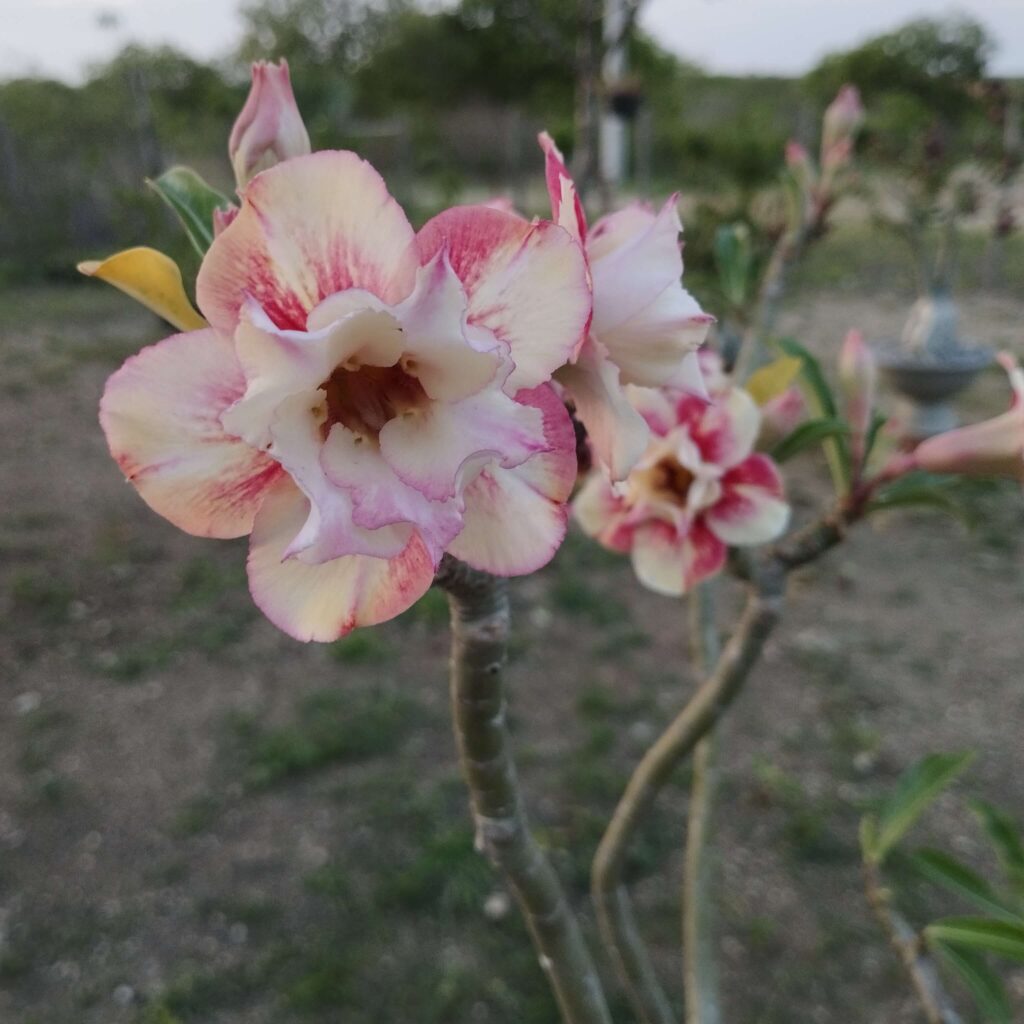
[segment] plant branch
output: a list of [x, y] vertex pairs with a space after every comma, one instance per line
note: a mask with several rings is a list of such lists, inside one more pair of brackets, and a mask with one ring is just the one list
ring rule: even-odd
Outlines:
[[611, 1024], [600, 980], [560, 881], [528, 827], [507, 731], [503, 677], [509, 630], [509, 606], [504, 582], [446, 557], [434, 582], [448, 593], [451, 611], [451, 702], [462, 771], [469, 789], [478, 845], [509, 883], [528, 925], [543, 968], [553, 988], [565, 1024]]
[[592, 867], [592, 891], [602, 936], [639, 1017], [650, 1024], [662, 1024], [673, 1019], [662, 1012], [668, 1003], [657, 986], [646, 953], [633, 925], [629, 896], [622, 876], [630, 841], [676, 767], [704, 737], [740, 691], [778, 617], [782, 590], [768, 585], [749, 588], [747, 604], [735, 630], [710, 675], [664, 733], [646, 753], [633, 774], [598, 847]]
[[937, 968], [928, 955], [921, 937], [892, 906], [889, 893], [882, 884], [878, 864], [865, 859], [864, 866], [865, 892], [869, 903], [878, 921], [904, 966], [928, 1024], [963, 1024], [942, 985]]
[[[712, 904], [710, 898], [711, 853], [710, 846], [715, 792], [717, 787], [716, 762], [719, 734], [715, 727], [695, 747], [688, 813], [683, 885], [683, 969], [687, 1024], [720, 1024], [721, 1016], [714, 945]], [[693, 664], [700, 678], [706, 677], [719, 657], [719, 641], [715, 612], [714, 591], [715, 581], [707, 581], [690, 597], [690, 632]]]

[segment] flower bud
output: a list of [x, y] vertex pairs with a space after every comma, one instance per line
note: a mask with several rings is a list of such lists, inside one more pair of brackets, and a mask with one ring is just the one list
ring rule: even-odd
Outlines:
[[847, 84], [843, 86], [824, 114], [821, 151], [822, 165], [836, 165], [836, 155], [845, 152], [847, 159], [854, 139], [864, 119], [864, 109], [861, 103], [859, 92], [855, 86]]
[[943, 433], [922, 442], [913, 453], [915, 464], [920, 468], [931, 472], [990, 477], [1008, 477], [1024, 483], [1024, 373], [1014, 357], [1008, 353], [1002, 353], [998, 359], [1008, 373], [1014, 396], [1010, 410], [1002, 415], [974, 424]]
[[296, 104], [292, 90], [287, 62], [282, 59], [277, 65], [262, 60], [252, 65], [252, 85], [247, 99], [232, 129], [229, 140], [229, 154], [239, 189], [244, 187], [255, 174], [283, 160], [311, 153], [309, 137]]
[[844, 340], [839, 357], [839, 379], [843, 400], [843, 411], [850, 428], [851, 454], [858, 465], [863, 459], [866, 436], [870, 428], [876, 385], [877, 367], [875, 357], [859, 331], [851, 329]]
[[212, 224], [214, 237], [217, 237], [233, 222], [239, 211], [237, 206], [233, 205], [225, 209], [215, 208], [212, 217]]

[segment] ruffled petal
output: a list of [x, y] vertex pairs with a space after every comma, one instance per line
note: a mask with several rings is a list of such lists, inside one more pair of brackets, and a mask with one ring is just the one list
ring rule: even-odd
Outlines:
[[598, 219], [590, 230], [587, 239], [587, 253], [591, 260], [599, 260], [641, 235], [650, 228], [658, 217], [648, 202], [633, 202], [620, 209]]
[[656, 592], [668, 596], [679, 596], [689, 591], [698, 583], [716, 574], [724, 567], [727, 551], [725, 544], [700, 521], [696, 520], [684, 533], [679, 533], [674, 526], [658, 521], [647, 522], [635, 530], [632, 551], [632, 563], [638, 578], [643, 585]]
[[520, 404], [500, 391], [489, 391], [452, 404], [434, 403], [391, 420], [381, 429], [379, 437], [383, 457], [403, 481], [434, 501], [442, 501], [452, 497], [492, 458], [505, 468], [516, 466], [537, 453], [549, 450], [544, 434], [542, 416], [536, 409]]
[[222, 412], [244, 393], [245, 380], [229, 339], [210, 328], [171, 337], [134, 355], [108, 380], [101, 403], [100, 418], [112, 456], [149, 506], [180, 528], [194, 535], [222, 538], [241, 537], [249, 532], [264, 492], [281, 473], [276, 462], [223, 430], [220, 420]]
[[325, 472], [321, 460], [323, 448], [322, 426], [325, 419], [324, 396], [322, 391], [310, 391], [289, 397], [279, 405], [271, 426], [271, 454], [285, 469], [309, 502], [309, 515], [288, 546], [285, 557], [295, 557], [308, 564], [316, 564], [349, 555], [369, 555], [382, 558], [393, 558], [407, 546], [412, 528], [405, 522], [394, 522], [372, 529], [361, 528], [354, 520], [352, 499], [348, 493], [334, 485]]
[[300, 641], [332, 641], [360, 626], [368, 626], [391, 619], [414, 604], [431, 585], [435, 568], [421, 540], [414, 532], [401, 554], [391, 559], [352, 555], [312, 566], [284, 556], [286, 548], [308, 517], [308, 502], [287, 479], [268, 492], [255, 520], [247, 565], [250, 589], [255, 603], [276, 626]]
[[588, 476], [572, 502], [573, 516], [585, 533], [609, 549], [624, 553], [629, 551], [632, 545], [634, 528], [626, 522], [627, 510], [622, 500], [615, 492], [607, 476], [601, 472], [593, 472]]
[[682, 228], [676, 208], [677, 197], [673, 196], [642, 230], [631, 237], [622, 237], [621, 243], [596, 257], [600, 236], [596, 225], [594, 231], [595, 237], [588, 246], [594, 291], [593, 325], [595, 333], [604, 341], [603, 335], [630, 320], [655, 301], [671, 284], [678, 284], [682, 276], [683, 266], [679, 237]]
[[678, 416], [680, 423], [687, 424], [704, 461], [727, 469], [740, 463], [751, 453], [760, 429], [761, 415], [759, 408], [749, 394], [742, 389], [733, 387], [709, 404], [696, 397], [684, 396], [678, 404]]
[[403, 483], [382, 456], [378, 445], [363, 438], [339, 424], [334, 424], [319, 457], [323, 469], [332, 484], [345, 491], [352, 503], [352, 519], [357, 526], [372, 530], [403, 523], [414, 524], [436, 565], [448, 546], [463, 527], [463, 498], [453, 498], [446, 501], [431, 501], [416, 489]]
[[392, 366], [399, 360], [403, 345], [403, 333], [398, 323], [389, 313], [372, 309], [353, 312], [313, 333], [278, 329], [252, 300], [247, 300], [242, 311], [242, 318], [235, 333], [235, 350], [247, 382], [245, 394], [222, 418], [225, 428], [256, 447], [264, 448], [270, 443], [270, 425], [278, 405], [291, 395], [319, 388], [339, 365], [350, 361], [353, 365]]
[[[624, 382], [650, 387], [665, 386], [691, 390], [700, 395], [705, 395], [703, 384], [699, 379], [699, 365], [693, 360], [687, 361], [703, 343], [714, 318], [702, 312], [696, 300], [675, 280], [648, 304], [613, 329], [601, 329], [595, 316], [595, 332], [621, 369]], [[595, 304], [598, 292], [595, 283]]]
[[555, 370], [570, 360], [583, 342], [590, 315], [591, 299], [585, 260], [581, 248], [566, 231], [548, 222], [531, 224], [518, 217], [491, 208], [467, 206], [449, 209], [428, 222], [417, 235], [421, 263], [427, 263], [439, 252], [446, 249], [452, 266], [469, 295], [469, 321], [484, 326], [509, 345], [515, 368], [504, 386], [508, 394], [549, 381]]
[[535, 455], [517, 467], [506, 469], [494, 464], [487, 466], [465, 490], [465, 525], [448, 549], [453, 556], [480, 570], [503, 576], [520, 575], [535, 571], [547, 563], [558, 549], [566, 533], [567, 511], [566, 502], [575, 483], [577, 469], [573, 426], [564, 406], [550, 385], [517, 393], [516, 401], [541, 410], [544, 432], [550, 451]]
[[596, 458], [607, 468], [615, 481], [623, 480], [643, 454], [651, 434], [643, 416], [631, 404], [621, 383], [619, 369], [608, 357], [603, 348], [592, 339], [588, 339], [575, 362], [568, 364], [557, 371], [556, 380], [565, 387], [572, 399], [578, 419], [583, 423]]
[[563, 156], [547, 131], [539, 133], [538, 140], [545, 154], [545, 177], [551, 203], [553, 221], [564, 229], [577, 240], [581, 241], [587, 237], [587, 228], [586, 217], [573, 180], [566, 167]]
[[402, 324], [404, 336], [403, 369], [417, 378], [430, 399], [448, 402], [464, 399], [480, 391], [493, 381], [501, 368], [511, 366], [507, 358], [507, 348], [487, 332], [479, 329], [467, 333], [465, 322], [467, 299], [461, 283], [444, 253], [438, 253], [418, 274], [416, 286], [411, 296], [393, 312]]
[[390, 304], [403, 300], [412, 289], [417, 265], [412, 228], [375, 169], [351, 152], [325, 151], [291, 159], [256, 176], [242, 193], [242, 207], [232, 223], [216, 237], [201, 266], [197, 282], [197, 302], [211, 324], [231, 333], [237, 323], [244, 298], [251, 295], [279, 328], [305, 329], [308, 313], [326, 297], [349, 288], [365, 289]]
[[730, 470], [721, 478], [722, 494], [720, 500], [705, 512], [705, 519], [712, 531], [728, 545], [754, 545], [768, 542], [780, 536], [788, 524], [790, 513], [789, 505], [783, 500], [783, 481], [775, 464], [767, 456], [755, 454]]

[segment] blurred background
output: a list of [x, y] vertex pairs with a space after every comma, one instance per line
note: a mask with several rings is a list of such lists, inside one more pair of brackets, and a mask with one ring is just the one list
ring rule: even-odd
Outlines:
[[[784, 149], [792, 138], [816, 152], [822, 112], [844, 82], [857, 85], [867, 112], [850, 188], [793, 280], [781, 324], [831, 365], [849, 327], [876, 339], [897, 335], [913, 300], [931, 285], [928, 256], [950, 215], [958, 225], [957, 257], [944, 268], [968, 339], [1024, 353], [1022, 137], [1024, 14], [1019, 0], [975, 0], [941, 11], [915, 0], [648, 0], [637, 7], [611, 0], [290, 0], [0, 0], [0, 707], [0, 1022], [15, 1024], [283, 1024], [339, 1020], [349, 1024], [554, 1024], [557, 1015], [509, 898], [475, 852], [445, 711], [446, 606], [434, 592], [400, 620], [327, 646], [302, 647], [264, 623], [244, 591], [244, 544], [187, 538], [145, 509], [108, 458], [95, 414], [108, 373], [167, 328], [110, 288], [75, 278], [75, 262], [144, 243], [173, 254], [192, 281], [197, 259], [145, 179], [185, 162], [230, 194], [226, 136], [247, 92], [249, 60], [285, 56], [314, 147], [352, 147], [375, 163], [416, 224], [447, 204], [505, 196], [530, 213], [546, 212], [537, 131], [547, 128], [566, 152], [594, 210], [632, 196], [683, 194], [688, 285], [710, 313], [739, 317], [714, 268], [714, 237], [721, 224], [744, 223], [762, 261], [785, 227]], [[978, 748], [970, 786], [1019, 816], [1024, 804], [1020, 627], [1024, 586], [1019, 493], [980, 486], [972, 498], [976, 531], [921, 513], [871, 526], [807, 576], [725, 738], [717, 892], [728, 1019], [745, 1024], [912, 1022], [917, 1011], [859, 893], [857, 818], [914, 758], [938, 749]], [[641, 591], [627, 565], [573, 534], [551, 568], [516, 585], [512, 712], [534, 821], [590, 927], [586, 895], [588, 860], [633, 763], [689, 693], [679, 604]], [[675, 978], [676, 908], [687, 779], [681, 775], [630, 868], [665, 978]], [[957, 805], [940, 802], [930, 838], [984, 865], [985, 847]], [[798, 516], [827, 501], [827, 478], [810, 457], [786, 475]], [[1005, 376], [985, 374], [958, 406], [964, 420], [1006, 408]], [[1024, 975], [1007, 976], [1020, 1006]]]

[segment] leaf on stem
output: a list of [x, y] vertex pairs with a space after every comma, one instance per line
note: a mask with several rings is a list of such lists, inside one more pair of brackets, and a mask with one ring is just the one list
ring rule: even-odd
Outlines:
[[763, 406], [786, 391], [797, 377], [803, 365], [800, 359], [790, 356], [781, 356], [756, 370], [742, 385], [759, 406]]
[[955, 858], [942, 851], [933, 849], [924, 849], [915, 853], [908, 862], [917, 873], [928, 880], [970, 901], [983, 911], [1004, 919], [1020, 922], [1021, 918], [1015, 911], [986, 880]]
[[819, 418], [803, 422], [771, 449], [771, 456], [778, 463], [784, 462], [810, 447], [832, 438], [844, 438], [848, 432], [848, 426], [844, 421], [834, 418]]
[[943, 942], [956, 946], [987, 951], [1017, 962], [1024, 963], [1024, 924], [982, 917], [952, 917], [941, 919], [926, 926], [925, 934], [930, 942]]
[[869, 845], [864, 851], [866, 857], [876, 863], [881, 863], [889, 852], [949, 784], [962, 772], [973, 759], [975, 753], [967, 751], [950, 754], [935, 754], [927, 756], [909, 768], [900, 779], [896, 788], [879, 810]]
[[972, 950], [937, 940], [932, 945], [947, 965], [959, 976], [971, 993], [983, 1019], [991, 1024], [1012, 1024], [1012, 1009], [1002, 981], [978, 953]]
[[226, 210], [233, 205], [226, 196], [211, 187], [191, 168], [179, 166], [170, 169], [156, 179], [147, 180], [147, 184], [158, 194], [176, 215], [193, 245], [202, 258], [213, 242], [213, 217], [215, 209]]

